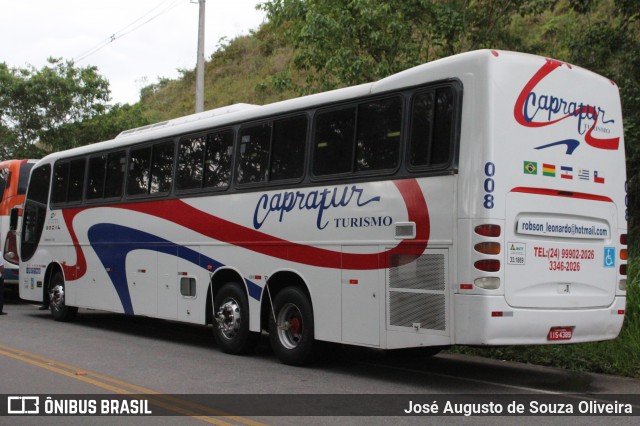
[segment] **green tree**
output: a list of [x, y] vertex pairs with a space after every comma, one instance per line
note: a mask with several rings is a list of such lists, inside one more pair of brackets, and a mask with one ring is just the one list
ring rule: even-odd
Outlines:
[[558, 0], [412, 0], [388, 0], [383, 2], [376, 0], [273, 0], [260, 5], [271, 23], [284, 29], [285, 37], [289, 39], [296, 49], [294, 60], [296, 67], [308, 71], [307, 87], [303, 92], [312, 92], [372, 81], [428, 61], [461, 52], [481, 48], [501, 48], [513, 44], [510, 29], [511, 17], [515, 14], [526, 15], [539, 14], [556, 4]]
[[96, 67], [76, 67], [72, 61], [65, 61], [61, 59], [49, 58], [46, 65], [39, 70], [32, 66], [25, 68], [10, 68], [4, 63], [0, 63], [0, 145], [0, 153], [5, 158], [39, 157], [45, 151], [55, 151], [81, 145], [88, 142], [72, 137], [68, 129], [76, 124], [90, 120], [108, 110], [109, 88], [107, 80], [98, 74]]

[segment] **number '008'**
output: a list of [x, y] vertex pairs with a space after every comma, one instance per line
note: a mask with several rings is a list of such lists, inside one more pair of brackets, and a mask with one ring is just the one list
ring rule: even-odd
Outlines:
[[493, 178], [495, 174], [495, 164], [491, 162], [487, 162], [484, 168], [484, 172], [486, 177], [484, 181], [484, 190], [485, 192], [483, 205], [485, 209], [494, 209], [494, 197], [493, 193], [495, 189], [495, 182]]

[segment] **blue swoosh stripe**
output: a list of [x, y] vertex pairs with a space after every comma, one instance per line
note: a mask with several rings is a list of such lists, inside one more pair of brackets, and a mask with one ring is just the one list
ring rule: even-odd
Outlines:
[[[210, 273], [225, 265], [221, 263], [187, 247], [181, 246], [146, 232], [120, 225], [104, 223], [93, 225], [88, 231], [89, 242], [107, 271], [119, 297], [126, 314], [134, 315], [134, 311], [130, 296], [126, 274], [126, 258], [131, 251], [138, 250], [146, 250], [159, 252], [178, 257], [207, 270], [211, 267]], [[249, 296], [259, 301], [262, 294], [262, 288], [250, 280], [246, 280]]]
[[566, 155], [572, 155], [575, 150], [580, 144], [579, 140], [571, 139], [567, 139], [536, 147], [534, 149], [539, 150], [548, 148], [561, 145], [566, 145]]

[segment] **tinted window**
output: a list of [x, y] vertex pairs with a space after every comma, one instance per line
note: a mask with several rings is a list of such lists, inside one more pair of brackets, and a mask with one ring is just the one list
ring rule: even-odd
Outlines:
[[34, 169], [30, 181], [24, 209], [22, 223], [21, 246], [21, 261], [28, 261], [34, 254], [40, 239], [44, 224], [46, 213], [46, 205], [48, 197], [50, 181], [51, 167], [47, 164]]
[[21, 164], [20, 169], [19, 175], [18, 190], [18, 195], [22, 195], [26, 193], [29, 177], [30, 172], [34, 164], [35, 163], [31, 163], [26, 162]]
[[28, 190], [27, 199], [43, 204], [47, 204], [48, 194], [49, 190], [51, 169], [50, 165], [43, 165], [34, 170], [32, 174]]
[[101, 155], [101, 156], [90, 158], [89, 165], [87, 183], [87, 192], [86, 197], [90, 200], [98, 199], [103, 197], [106, 174], [107, 155]]
[[231, 177], [231, 172], [233, 145], [233, 132], [229, 130], [221, 132], [213, 133], [208, 135], [205, 155], [204, 178], [204, 187], [209, 188], [224, 188], [229, 185]]
[[78, 202], [82, 201], [84, 183], [85, 165], [86, 162], [84, 158], [80, 159], [74, 160], [70, 162], [69, 177], [67, 197], [67, 202]]
[[264, 123], [259, 125], [243, 128], [240, 133], [240, 154], [238, 170], [238, 183], [248, 183], [263, 182], [267, 180], [267, 173], [269, 157], [271, 134], [271, 123]]
[[296, 178], [302, 177], [304, 168], [304, 159], [306, 143], [307, 120], [306, 116], [299, 116], [275, 121], [274, 126], [271, 157], [270, 178], [271, 181]]
[[150, 178], [151, 147], [146, 147], [131, 150], [129, 162], [129, 172], [127, 182], [127, 195], [140, 195], [148, 193]]
[[356, 107], [352, 107], [344, 109], [331, 111], [319, 114], [316, 122], [313, 171], [314, 175], [322, 175], [351, 172], [353, 161], [353, 146], [355, 130]]
[[0, 169], [0, 200], [3, 200], [4, 196], [4, 192], [6, 188], [7, 184], [7, 181], [9, 177], [9, 169], [4, 168], [6, 169]]
[[151, 194], [162, 193], [168, 193], [171, 189], [173, 172], [174, 158], [174, 142], [165, 142], [153, 146], [153, 150], [151, 170], [151, 179], [150, 192]]
[[205, 136], [199, 136], [181, 140], [179, 144], [177, 174], [176, 182], [177, 188], [182, 190], [195, 189], [199, 189], [202, 187], [203, 175], [204, 157], [206, 146], [206, 140]]
[[453, 140], [454, 105], [455, 101], [453, 88], [446, 87], [421, 93], [413, 98], [411, 121], [412, 125], [410, 147], [410, 165], [415, 166], [430, 166], [435, 167], [447, 165], [450, 161], [452, 150]]
[[133, 196], [151, 194], [167, 193], [171, 190], [174, 159], [174, 142], [164, 142], [147, 147], [132, 149], [129, 161], [129, 173], [127, 183], [127, 194]]
[[68, 182], [69, 166], [69, 162], [59, 163], [55, 164], [54, 173], [51, 203], [61, 203], [66, 202]]
[[401, 139], [402, 109], [403, 103], [400, 97], [389, 99], [373, 101], [342, 109], [319, 113], [316, 121], [313, 171], [314, 175], [323, 175], [370, 171], [396, 168], [399, 163], [399, 152]]
[[109, 153], [107, 158], [106, 175], [106, 180], [104, 192], [104, 198], [120, 198], [122, 194], [125, 170], [126, 157], [124, 151], [119, 151], [117, 152]]
[[399, 97], [392, 99], [361, 104], [358, 109], [358, 128], [356, 144], [356, 171], [380, 170], [385, 169], [394, 169], [398, 164], [399, 152], [401, 137], [402, 109], [402, 101]]

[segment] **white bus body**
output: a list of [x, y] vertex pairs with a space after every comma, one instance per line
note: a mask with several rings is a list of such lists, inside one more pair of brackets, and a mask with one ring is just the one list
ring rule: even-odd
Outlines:
[[[307, 362], [311, 349], [296, 353], [307, 339], [388, 349], [466, 344], [483, 345], [573, 343], [616, 338], [624, 318], [626, 283], [625, 163], [622, 118], [618, 89], [613, 82], [575, 66], [531, 55], [485, 49], [431, 62], [372, 83], [262, 106], [237, 105], [126, 132], [114, 140], [49, 155], [33, 168], [29, 191], [40, 192], [41, 210], [25, 208], [21, 253], [28, 255], [20, 264], [21, 298], [36, 301], [50, 300], [53, 310], [83, 307], [203, 324], [219, 318], [216, 329], [228, 326], [230, 321], [247, 324], [251, 334], [270, 327], [281, 360], [293, 364]], [[180, 141], [212, 129], [231, 129], [235, 142], [233, 175], [227, 188], [212, 192], [177, 191], [177, 173], [166, 178], [175, 186], [154, 197], [123, 196], [91, 202], [87, 190], [81, 200], [56, 206], [46, 184], [48, 170], [55, 189], [67, 159], [73, 176], [73, 160], [87, 158], [85, 186], [91, 187], [91, 158], [99, 153], [126, 152], [127, 170], [124, 186], [129, 186], [138, 153], [129, 148], [170, 140], [182, 154]], [[331, 164], [315, 165], [328, 145], [315, 133], [320, 112], [356, 101], [363, 112], [368, 100], [402, 95], [403, 111], [417, 104], [422, 88], [436, 85], [450, 94], [451, 144], [443, 167], [414, 167], [414, 149], [407, 141], [420, 120], [402, 116], [402, 136], [391, 131], [387, 136], [400, 138], [396, 164], [381, 173], [356, 172], [369, 164], [348, 165], [353, 173], [321, 174]], [[246, 125], [295, 113], [308, 117], [302, 177], [287, 182], [237, 183], [261, 168], [244, 162], [254, 133], [238, 136]], [[226, 331], [218, 341], [228, 352], [241, 352], [245, 338], [241, 327]], [[224, 301], [215, 299], [226, 285]], [[179, 159], [170, 167], [185, 170]], [[148, 192], [163, 182], [150, 182]], [[31, 188], [40, 181], [45, 188]]]

